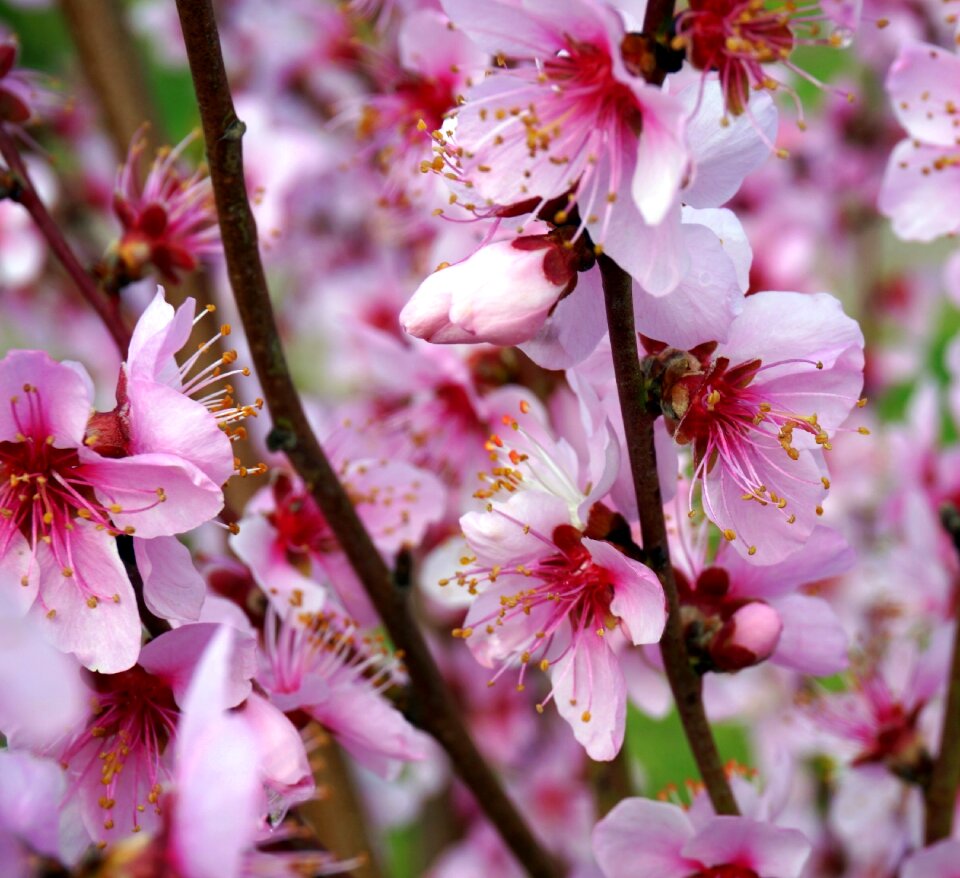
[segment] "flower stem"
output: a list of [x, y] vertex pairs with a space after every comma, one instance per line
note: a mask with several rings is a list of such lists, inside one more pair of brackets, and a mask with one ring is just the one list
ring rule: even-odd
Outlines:
[[81, 264], [37, 193], [12, 134], [0, 123], [0, 154], [5, 160], [12, 176], [12, 185], [7, 197], [19, 203], [28, 211], [36, 226], [46, 240], [49, 247], [67, 273], [75, 283], [81, 294], [97, 313], [115, 341], [122, 357], [126, 356], [131, 334], [121, 319], [119, 311], [100, 291], [91, 277]]
[[715, 811], [719, 814], [737, 815], [739, 811], [721, 761], [702, 701], [702, 680], [691, 666], [682, 632], [678, 594], [671, 562], [654, 446], [654, 425], [657, 415], [647, 410], [645, 381], [641, 372], [633, 308], [631, 277], [607, 256], [600, 256], [599, 263], [603, 285], [614, 368], [637, 504], [646, 563], [658, 576], [667, 598], [668, 616], [660, 647], [666, 672], [686, 737]]
[[241, 140], [246, 127], [236, 116], [225, 71], [217, 26], [210, 0], [176, 0], [202, 122], [229, 279], [273, 424], [268, 442], [274, 450], [283, 451], [312, 494], [373, 603], [407, 669], [416, 701], [413, 707], [418, 722], [446, 751], [455, 770], [526, 871], [536, 878], [555, 878], [561, 871], [536, 838], [471, 739], [438, 668], [413, 617], [404, 588], [398, 586], [364, 526], [307, 421], [285, 359], [259, 253], [257, 232], [245, 188]]
[[[956, 623], [947, 696], [944, 708], [940, 752], [935, 761], [930, 780], [925, 791], [925, 841], [928, 845], [950, 837], [952, 833], [957, 795], [960, 788], [960, 598], [955, 594], [955, 607]], [[960, 512], [951, 504], [941, 510], [941, 520], [956, 548], [960, 553]]]

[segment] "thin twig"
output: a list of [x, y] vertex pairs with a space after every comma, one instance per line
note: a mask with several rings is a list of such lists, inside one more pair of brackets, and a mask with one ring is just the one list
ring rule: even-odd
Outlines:
[[[928, 845], [950, 837], [953, 829], [955, 809], [960, 781], [960, 595], [954, 595], [956, 623], [947, 696], [944, 708], [940, 752], [935, 761], [929, 783], [925, 791], [925, 840]], [[941, 509], [941, 520], [960, 554], [960, 513], [952, 504]]]
[[643, 547], [648, 566], [657, 574], [667, 598], [668, 619], [660, 647], [667, 675], [687, 740], [714, 808], [718, 814], [739, 814], [738, 808], [723, 767], [703, 705], [701, 679], [691, 666], [683, 638], [678, 595], [669, 550], [654, 444], [654, 424], [657, 414], [647, 409], [645, 384], [640, 365], [633, 308], [631, 277], [607, 256], [600, 256], [599, 263], [603, 284], [614, 367], [639, 515]]
[[365, 529], [307, 421], [284, 356], [260, 258], [257, 233], [244, 182], [241, 139], [246, 127], [236, 116], [223, 63], [219, 36], [210, 0], [176, 0], [199, 106], [229, 277], [255, 365], [273, 421], [271, 446], [284, 452], [318, 504], [363, 585], [405, 663], [417, 700], [418, 717], [423, 727], [444, 747], [456, 771], [514, 854], [531, 876], [558, 876], [558, 867], [543, 849], [470, 738], [441, 675], [412, 616], [404, 589], [395, 586], [391, 573]]
[[92, 278], [83, 267], [40, 198], [31, 179], [12, 135], [4, 126], [0, 124], [0, 152], [5, 160], [12, 175], [13, 186], [6, 196], [19, 203], [27, 210], [55, 256], [76, 285], [82, 295], [98, 314], [119, 348], [121, 356], [125, 358], [131, 334], [123, 322], [119, 312], [98, 288]]

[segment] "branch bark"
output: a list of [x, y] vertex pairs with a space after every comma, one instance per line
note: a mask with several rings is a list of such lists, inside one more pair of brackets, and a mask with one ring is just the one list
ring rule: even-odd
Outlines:
[[614, 367], [630, 463], [637, 500], [643, 546], [647, 565], [658, 575], [667, 599], [668, 617], [660, 648], [666, 672], [687, 740], [714, 808], [718, 814], [737, 815], [739, 811], [721, 761], [702, 701], [702, 680], [691, 666], [683, 637], [678, 596], [669, 550], [654, 444], [654, 424], [657, 414], [647, 410], [645, 381], [641, 371], [633, 307], [631, 277], [606, 255], [599, 258]]
[[244, 182], [241, 140], [246, 126], [236, 116], [223, 63], [218, 31], [210, 0], [176, 0], [201, 117], [229, 277], [254, 362], [273, 422], [271, 446], [283, 451], [312, 494], [371, 599], [408, 670], [422, 727], [442, 745], [459, 775], [518, 860], [533, 877], [553, 878], [561, 872], [535, 837], [472, 741], [410, 610], [405, 590], [396, 586], [393, 577], [365, 529], [307, 421], [285, 359], [260, 258], [257, 233]]
[[[940, 752], [935, 761], [930, 781], [925, 791], [925, 841], [928, 845], [950, 837], [952, 833], [957, 796], [960, 788], [960, 594], [954, 594], [956, 623], [947, 696], [944, 708]], [[950, 504], [941, 511], [941, 519], [957, 550], [960, 554], [960, 512]]]
[[132, 139], [145, 121], [151, 125], [144, 133], [149, 147], [146, 155], [151, 155], [163, 141], [163, 132], [157, 128], [158, 118], [133, 36], [126, 21], [126, 5], [118, 0], [60, 0], [60, 7], [78, 54], [83, 74], [98, 102], [118, 161], [124, 161]]
[[30, 177], [13, 137], [4, 126], [0, 124], [0, 153], [6, 162], [10, 172], [10, 178], [5, 195], [20, 204], [26, 209], [57, 259], [76, 285], [83, 298], [94, 308], [115, 341], [124, 359], [130, 342], [130, 332], [124, 323], [115, 302], [110, 301], [101, 292], [91, 277], [83, 267], [39, 196]]

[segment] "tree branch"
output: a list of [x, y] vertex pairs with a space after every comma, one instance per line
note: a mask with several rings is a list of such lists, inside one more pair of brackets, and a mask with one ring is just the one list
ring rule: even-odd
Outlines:
[[101, 292], [91, 277], [81, 264], [37, 193], [12, 135], [4, 126], [0, 124], [0, 151], [10, 171], [9, 180], [4, 181], [4, 196], [21, 204], [29, 213], [54, 255], [74, 282], [82, 295], [98, 314], [119, 348], [121, 357], [125, 359], [130, 339], [130, 332], [123, 322], [118, 309]]
[[667, 598], [668, 618], [660, 647], [667, 675], [687, 740], [714, 808], [718, 814], [739, 814], [738, 808], [724, 770], [702, 702], [702, 681], [690, 663], [683, 637], [677, 589], [670, 557], [654, 445], [654, 423], [657, 415], [647, 410], [645, 381], [641, 372], [633, 308], [631, 277], [607, 256], [600, 256], [599, 263], [603, 285], [612, 354], [629, 458], [637, 500], [644, 553], [649, 567], [657, 574]]
[[410, 610], [404, 590], [396, 587], [390, 572], [365, 529], [307, 421], [284, 356], [260, 258], [257, 233], [244, 182], [241, 139], [246, 127], [236, 116], [223, 63], [219, 37], [210, 0], [176, 0], [201, 116], [229, 278], [273, 423], [271, 446], [283, 451], [312, 494], [371, 599], [406, 666], [417, 698], [421, 724], [446, 750], [456, 771], [529, 875], [550, 878], [559, 874], [558, 867], [542, 848], [470, 738]]
[[[956, 623], [947, 696], [944, 708], [940, 752], [935, 761], [929, 783], [925, 791], [925, 841], [928, 845], [950, 837], [952, 833], [957, 795], [960, 788], [960, 595], [954, 594]], [[960, 554], [960, 512], [952, 505], [947, 505], [941, 511], [941, 521]]]
[[158, 118], [147, 83], [137, 47], [126, 20], [126, 4], [113, 0], [60, 0], [60, 7], [76, 49], [83, 74], [98, 102], [118, 161], [124, 162], [132, 139], [146, 121], [152, 123], [144, 133], [149, 145], [147, 154], [151, 155], [163, 141], [163, 132], [157, 128]]

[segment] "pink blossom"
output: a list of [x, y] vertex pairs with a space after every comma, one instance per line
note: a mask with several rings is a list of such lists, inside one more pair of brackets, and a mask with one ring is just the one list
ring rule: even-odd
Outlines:
[[757, 563], [774, 564], [798, 549], [809, 537], [817, 523], [829, 484], [823, 454], [830, 446], [830, 433], [840, 427], [857, 402], [862, 385], [863, 338], [857, 323], [843, 314], [839, 302], [829, 295], [768, 292], [747, 297], [742, 314], [733, 322], [728, 340], [715, 347], [706, 346], [672, 360], [673, 354], [663, 353], [666, 372], [663, 402], [668, 427], [678, 443], [692, 447], [696, 482], [701, 483], [703, 510], [742, 555], [756, 558]]
[[[422, 283], [400, 314], [401, 326], [412, 335], [436, 343], [486, 342], [503, 345], [518, 344], [529, 340], [540, 330], [557, 301], [571, 292], [576, 284], [579, 255], [574, 249], [567, 249], [559, 238], [543, 235], [522, 237], [485, 245], [465, 260], [435, 272]], [[592, 254], [586, 254], [592, 264]]]
[[[176, 310], [166, 302], [164, 288], [160, 287], [138, 321], [118, 380], [115, 409], [93, 415], [88, 426], [86, 444], [106, 457], [125, 459], [135, 455], [156, 453], [175, 456], [203, 473], [218, 489], [235, 471], [242, 475], [266, 471], [263, 464], [246, 468], [233, 454], [232, 441], [244, 436], [242, 421], [257, 414], [260, 403], [249, 407], [236, 403], [231, 378], [250, 374], [247, 368], [230, 368], [236, 361], [236, 351], [228, 351], [206, 366], [199, 366], [203, 355], [218, 340], [228, 335], [231, 327], [224, 325], [180, 366], [173, 356], [185, 346], [195, 324], [209, 313], [208, 309], [195, 319], [195, 301], [189, 298]], [[149, 609], [162, 618], [190, 621], [197, 620], [206, 590], [192, 563], [189, 551], [173, 537], [160, 536], [149, 540], [136, 540], [134, 544], [138, 568], [144, 580], [144, 598]]]
[[40, 855], [59, 860], [61, 855], [60, 824], [57, 817], [65, 786], [62, 770], [52, 761], [39, 758], [28, 753], [5, 750], [0, 751], [0, 860], [3, 864], [5, 878], [30, 878], [36, 874], [35, 856]]
[[[348, 613], [363, 624], [374, 624], [377, 616], [320, 509], [296, 477], [280, 472], [271, 486], [263, 489], [249, 502], [237, 534], [231, 537], [231, 547], [249, 567], [264, 590], [283, 606], [295, 591], [300, 597], [320, 594], [319, 582], [329, 582]], [[443, 512], [443, 490], [437, 479], [427, 472], [397, 460], [350, 458], [334, 437], [326, 444], [335, 466], [378, 549], [391, 560], [403, 546], [418, 544], [430, 523], [437, 520]]]
[[438, 9], [422, 8], [411, 11], [402, 18], [397, 34], [397, 61], [393, 62], [387, 57], [376, 57], [370, 67], [380, 86], [373, 94], [364, 95], [356, 128], [357, 137], [362, 145], [361, 157], [369, 157], [388, 179], [387, 197], [412, 191], [419, 177], [420, 162], [430, 158], [430, 142], [423, 134], [424, 127], [433, 130], [441, 127], [445, 114], [456, 106], [457, 98], [475, 74], [480, 76], [489, 58], [463, 32], [450, 27], [447, 19]]
[[901, 878], [960, 878], [960, 842], [952, 840], [944, 840], [914, 853], [905, 860], [900, 871]]
[[705, 821], [695, 821], [680, 806], [644, 799], [632, 798], [623, 800], [595, 827], [593, 835], [594, 853], [605, 878], [799, 878], [812, 847], [801, 832], [741, 817], [711, 816]]
[[[841, 46], [850, 39], [859, 19], [859, 1], [828, 0], [768, 6], [759, 6], [746, 0], [693, 0], [688, 9], [678, 17], [676, 47], [686, 47], [688, 59], [693, 66], [704, 71], [717, 70], [728, 109], [734, 116], [751, 112], [751, 91], [785, 89], [793, 95], [792, 87], [771, 76], [769, 64], [781, 64], [789, 71], [818, 85], [823, 85], [789, 59], [796, 46], [815, 44]], [[834, 27], [825, 29], [824, 22], [832, 22]]]
[[804, 673], [823, 676], [844, 670], [847, 665], [848, 637], [832, 606], [825, 599], [801, 592], [801, 588], [845, 572], [854, 564], [855, 552], [838, 532], [818, 525], [805, 545], [778, 563], [758, 566], [724, 542], [708, 562], [708, 529], [688, 527], [689, 518], [681, 512], [676, 517], [673, 556], [685, 627], [692, 638], [687, 647], [709, 670], [736, 671], [768, 659], [775, 664]]
[[842, 747], [855, 766], [884, 766], [900, 778], [923, 783], [932, 767], [925, 722], [931, 703], [945, 684], [953, 627], [947, 624], [936, 631], [927, 649], [921, 651], [913, 640], [898, 640], [889, 645], [884, 655], [858, 669], [851, 688], [844, 692], [823, 695], [808, 706], [807, 716], [832, 738], [835, 747]]
[[210, 181], [200, 169], [189, 176], [181, 175], [176, 164], [197, 134], [190, 134], [176, 147], [159, 151], [142, 186], [138, 181], [138, 167], [148, 143], [140, 134], [134, 136], [127, 160], [118, 173], [113, 198], [113, 209], [123, 228], [122, 236], [112, 243], [106, 257], [110, 275], [109, 282], [118, 287], [140, 279], [152, 268], [167, 281], [176, 283], [181, 273], [195, 270], [201, 256], [220, 252], [221, 248]]
[[960, 170], [956, 162], [956, 109], [960, 102], [960, 58], [944, 49], [926, 43], [914, 42], [904, 47], [889, 71], [886, 84], [897, 119], [910, 135], [896, 146], [890, 157], [879, 198], [879, 209], [891, 219], [894, 233], [909, 240], [928, 241], [960, 229], [956, 216], [948, 207], [960, 190]]
[[503, 663], [493, 680], [497, 680], [516, 659], [521, 663], [518, 684], [522, 687], [530, 661], [549, 673], [554, 688], [540, 706], [555, 698], [558, 710], [593, 759], [612, 759], [620, 749], [624, 732], [626, 689], [615, 651], [625, 639], [637, 644], [659, 641], [665, 620], [664, 595], [657, 579], [649, 569], [593, 536], [605, 537], [608, 529], [602, 522], [611, 514], [597, 501], [606, 495], [618, 471], [619, 454], [615, 437], [605, 420], [589, 426], [585, 447], [579, 454], [568, 442], [554, 438], [528, 400], [520, 403], [520, 418], [504, 415], [505, 435], [494, 434], [487, 444], [494, 465], [476, 496], [487, 501], [486, 511], [466, 513], [460, 522], [471, 553], [463, 557], [454, 576], [440, 580], [440, 586], [457, 585], [476, 597], [456, 635], [465, 638], [477, 659], [486, 666]]
[[40, 750], [51, 745], [85, 720], [88, 710], [85, 687], [81, 679], [80, 667], [72, 657], [63, 654], [45, 640], [40, 626], [31, 618], [24, 618], [6, 594], [0, 597], [0, 728], [9, 745]]
[[302, 710], [322, 724], [359, 763], [384, 777], [395, 778], [404, 761], [424, 759], [428, 751], [424, 734], [413, 728], [381, 693], [398, 679], [396, 668], [374, 641], [363, 637], [343, 618], [333, 614], [290, 611], [290, 616], [282, 622], [271, 608], [266, 622], [262, 666], [258, 680], [270, 694], [272, 703], [284, 711]]
[[[137, 665], [118, 674], [94, 677], [91, 696], [95, 706], [92, 718], [59, 748], [58, 756], [65, 765], [88, 833], [96, 841], [115, 841], [129, 833], [158, 827], [162, 809], [161, 796], [171, 783], [172, 750], [168, 744], [176, 737], [181, 707], [198, 661], [217, 631], [217, 625], [201, 624], [184, 626], [159, 636], [143, 648]], [[228, 697], [231, 707], [241, 703], [250, 693], [250, 679], [255, 671], [254, 640], [237, 637], [229, 666]]]
[[267, 828], [281, 823], [288, 805], [308, 799], [313, 795], [313, 780], [300, 736], [288, 719], [260, 696], [250, 695], [239, 708], [235, 708], [234, 666], [238, 633], [221, 625], [203, 653], [184, 696], [175, 749], [172, 792], [165, 800], [167, 811], [166, 833], [158, 838], [159, 858], [176, 878], [252, 878], [265, 875], [337, 874], [355, 866], [356, 862], [336, 863], [333, 855], [316, 851], [297, 851], [267, 854], [256, 849], [259, 842], [284, 841], [285, 833]]
[[192, 464], [172, 454], [149, 452], [116, 459], [102, 456], [88, 446], [84, 436], [91, 409], [90, 381], [80, 367], [55, 362], [41, 352], [13, 351], [0, 362], [0, 396], [7, 399], [5, 414], [0, 414], [1, 470], [4, 486], [0, 493], [0, 567], [24, 610], [31, 607], [57, 645], [93, 669], [113, 672], [127, 669], [135, 662], [140, 642], [140, 623], [132, 588], [113, 539], [117, 534], [135, 534], [139, 538], [155, 538], [187, 531], [212, 518], [223, 504], [220, 488]]
[[[684, 138], [684, 109], [677, 100], [631, 72], [630, 42], [619, 14], [604, 2], [540, 2], [535, 8], [502, 1], [478, 6], [465, 0], [449, 0], [443, 5], [452, 22], [496, 58], [508, 56], [520, 63], [497, 69], [469, 90], [452, 126], [433, 134], [437, 143], [434, 167], [457, 178], [465, 187], [458, 201], [474, 211], [492, 205], [515, 210], [521, 202], [533, 213], [550, 201], [572, 192], [563, 211], [579, 210], [580, 229], [588, 228], [592, 241], [629, 269], [639, 268], [638, 278], [664, 291], [673, 287], [681, 257], [672, 230], [677, 218], [677, 196], [689, 158]], [[665, 232], [655, 230], [666, 221]], [[657, 259], [648, 258], [657, 247]]]

